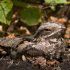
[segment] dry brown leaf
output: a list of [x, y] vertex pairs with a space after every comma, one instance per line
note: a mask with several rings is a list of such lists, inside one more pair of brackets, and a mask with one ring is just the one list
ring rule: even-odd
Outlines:
[[48, 60], [47, 63], [49, 65], [59, 64], [59, 62], [55, 60], [51, 61], [52, 60]]
[[22, 34], [31, 35], [30, 31], [25, 27], [21, 26], [19, 30]]
[[9, 33], [11, 34], [7, 34], [9, 35], [5, 37], [7, 38], [15, 38], [15, 34], [14, 33]]
[[65, 34], [64, 37], [66, 38], [70, 38], [70, 36], [67, 34]]
[[65, 24], [63, 23], [67, 22], [67, 19], [65, 18], [59, 18], [57, 22]]
[[55, 22], [57, 22], [58, 18], [51, 16], [50, 16], [49, 20]]
[[53, 22], [63, 23], [63, 24], [68, 21], [67, 20], [66, 18], [60, 18], [52, 16], [50, 16], [49, 20]]
[[0, 32], [4, 31], [3, 30], [3, 26], [1, 24], [0, 26]]

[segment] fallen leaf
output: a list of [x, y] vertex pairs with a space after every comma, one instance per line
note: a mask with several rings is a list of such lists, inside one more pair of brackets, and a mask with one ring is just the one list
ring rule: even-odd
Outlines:
[[15, 34], [13, 33], [9, 34], [7, 34], [9, 35], [5, 37], [7, 38], [15, 38]]

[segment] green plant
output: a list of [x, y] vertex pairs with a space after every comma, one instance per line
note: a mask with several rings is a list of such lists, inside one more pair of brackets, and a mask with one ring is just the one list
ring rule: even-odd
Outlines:
[[45, 0], [46, 3], [51, 4], [62, 4], [68, 2], [65, 0]]
[[9, 20], [6, 18], [10, 16], [7, 16], [10, 11], [12, 10], [13, 4], [11, 0], [1, 0], [0, 3], [0, 22], [1, 22], [5, 24], [10, 24], [10, 20]]
[[51, 6], [49, 7], [53, 10], [55, 10], [55, 6], [59, 4], [70, 4], [70, 2], [69, 2], [66, 0], [45, 0], [45, 3]]
[[[31, 0], [29, 1], [29, 0], [25, 0], [23, 1], [23, 0], [2, 0], [0, 1], [0, 22], [4, 24], [10, 25], [11, 21], [12, 21], [12, 15], [14, 14], [12, 12], [13, 12], [13, 7], [19, 7], [20, 9], [19, 9], [19, 17], [20, 17], [20, 19], [22, 22], [25, 22], [26, 24], [30, 26], [37, 25], [41, 21], [41, 18], [43, 13], [41, 8], [40, 8], [39, 5], [34, 5], [30, 3], [31, 1], [33, 4], [36, 1], [36, 3], [39, 3], [40, 0]], [[69, 2], [66, 1], [66, 0], [44, 0], [46, 4], [48, 4], [51, 5], [51, 8], [54, 9], [55, 7], [54, 5], [61, 4], [63, 3], [63, 4], [70, 4]], [[28, 2], [29, 2], [29, 3]]]

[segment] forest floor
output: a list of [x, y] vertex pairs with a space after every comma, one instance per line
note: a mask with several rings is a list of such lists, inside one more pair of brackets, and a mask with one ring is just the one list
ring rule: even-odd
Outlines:
[[[39, 25], [30, 27], [25, 25], [16, 26], [16, 31], [17, 29], [18, 34], [14, 33], [8, 33], [8, 34], [4, 32], [1, 32], [2, 30], [2, 28], [0, 28], [0, 66], [0, 70], [70, 70], [70, 19], [68, 14], [70, 13], [69, 11], [67, 15], [66, 14], [66, 17], [62, 17], [63, 18], [56, 17], [52, 15], [50, 16], [48, 16], [48, 20], [45, 16], [45, 19], [47, 19], [46, 24], [41, 25], [41, 24]], [[68, 19], [66, 18], [67, 17], [68, 17]], [[46, 48], [47, 45], [47, 50]]]

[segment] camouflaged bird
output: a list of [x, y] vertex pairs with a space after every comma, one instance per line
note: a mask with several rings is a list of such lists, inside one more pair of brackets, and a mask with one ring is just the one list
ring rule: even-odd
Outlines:
[[[21, 45], [18, 46], [17, 51], [20, 52], [18, 51], [24, 51], [24, 49], [26, 49], [26, 53], [29, 55], [34, 56], [38, 55], [37, 56], [45, 54], [46, 56], [46, 54], [51, 55], [53, 56], [51, 57], [54, 57], [59, 58], [61, 51], [62, 53], [65, 49], [65, 43], [63, 38], [62, 37], [63, 32], [64, 34], [65, 26], [64, 25], [59, 23], [47, 22], [48, 23], [43, 23], [38, 29], [34, 35], [33, 35], [35, 40], [33, 41], [35, 42], [28, 42], [28, 44], [25, 44], [25, 43]], [[20, 49], [21, 47], [21, 50]]]
[[[50, 55], [50, 58], [54, 57], [59, 58], [62, 52], [64, 52], [66, 44], [65, 43], [63, 37], [62, 39], [63, 32], [64, 34], [65, 26], [63, 24], [51, 22], [45, 22], [47, 23], [43, 23], [38, 29], [34, 35], [30, 37], [21, 37], [17, 38], [19, 37], [11, 38], [7, 38], [3, 37], [5, 38], [0, 38], [0, 46], [3, 46], [7, 48], [8, 47], [10, 47], [15, 48], [13, 49], [12, 48], [11, 55], [18, 55], [16, 54], [20, 53], [24, 54], [25, 53], [31, 56], [37, 56], [41, 55], [39, 56], [46, 55]], [[30, 41], [27, 39], [32, 39]], [[14, 50], [15, 49], [16, 49], [16, 51]]]

